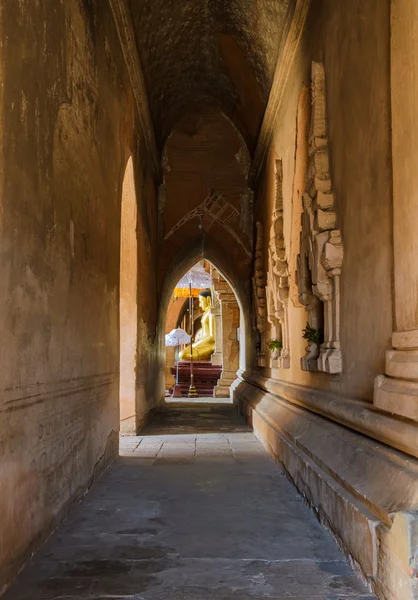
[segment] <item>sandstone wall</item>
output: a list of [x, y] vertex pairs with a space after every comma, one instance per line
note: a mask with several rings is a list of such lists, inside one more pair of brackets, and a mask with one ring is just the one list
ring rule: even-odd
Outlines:
[[152, 259], [155, 240], [155, 188], [142, 157], [141, 141], [135, 132], [133, 103], [113, 17], [107, 2], [48, 0], [40, 2], [0, 2], [1, 39], [0, 60], [1, 86], [0, 235], [0, 483], [0, 593], [33, 550], [42, 542], [73, 501], [80, 497], [118, 451], [119, 407], [119, 230], [122, 181], [128, 156], [133, 153], [141, 231], [138, 260], [140, 286], [138, 327], [142, 361], [137, 384], [137, 408], [140, 418], [154, 401], [153, 380], [155, 321], [155, 288]]
[[[272, 374], [285, 380], [372, 401], [374, 376], [384, 371], [385, 349], [389, 347], [392, 328], [392, 197], [390, 131], [389, 33], [389, 1], [371, 0], [367, 1], [357, 0], [348, 3], [329, 0], [313, 0], [304, 35], [287, 83], [273, 143], [256, 199], [256, 219], [265, 225], [265, 265], [266, 269], [270, 226], [275, 192], [274, 159], [282, 159], [283, 168], [284, 235], [291, 280], [291, 299], [289, 306], [291, 367]], [[303, 307], [295, 305], [295, 274], [300, 226], [301, 196], [303, 191], [310, 109], [311, 61], [322, 62], [325, 68], [328, 129], [332, 182], [337, 204], [337, 227], [341, 228], [344, 247], [344, 260], [341, 279], [341, 343], [343, 366], [342, 373], [338, 375], [305, 372], [299, 367], [306, 343], [301, 336], [308, 317]], [[297, 149], [296, 137], [298, 121], [300, 129]]]
[[[250, 367], [235, 387], [234, 399], [259, 438], [284, 469], [381, 600], [412, 600], [418, 596], [413, 567], [416, 547], [416, 507], [418, 503], [416, 421], [398, 418], [396, 401], [387, 407], [372, 403], [375, 377], [384, 372], [385, 351], [391, 347], [394, 307], [414, 312], [413, 294], [401, 294], [399, 300], [393, 296], [393, 237], [399, 237], [397, 252], [400, 262], [413, 251], [413, 227], [401, 218], [393, 228], [393, 208], [390, 82], [390, 0], [342, 1], [312, 0], [302, 39], [285, 86], [280, 111], [276, 116], [274, 136], [256, 193], [255, 220], [263, 226], [262, 270], [258, 265], [258, 282], [263, 282], [261, 270], [267, 275], [270, 238], [274, 240], [279, 258], [283, 241], [290, 275], [288, 314], [290, 337], [290, 368]], [[331, 178], [337, 222], [332, 228], [341, 230], [344, 253], [340, 285], [340, 332], [342, 371], [336, 374], [302, 370], [300, 362], [307, 345], [301, 334], [309, 315], [300, 302], [296, 276], [303, 194], [307, 182], [308, 146], [319, 163], [310, 165], [312, 172], [326, 172], [324, 155], [316, 155], [318, 148], [329, 150], [330, 168], [325, 179]], [[327, 130], [327, 138], [318, 136], [310, 146], [309, 125], [312, 115], [324, 119], [311, 98], [312, 62], [324, 66]], [[404, 7], [405, 42], [398, 20], [395, 40], [396, 60], [407, 64], [414, 38], [411, 18], [415, 5], [394, 2], [396, 20], [398, 7]], [[398, 412], [407, 417], [415, 414], [415, 383], [407, 382], [404, 393], [409, 412]], [[406, 175], [399, 178], [399, 166], [393, 172], [403, 184], [413, 179], [414, 167], [400, 152], [400, 164]], [[413, 122], [414, 103], [405, 103], [404, 111], [405, 122]], [[283, 237], [270, 229], [274, 210], [279, 231], [283, 215]], [[305, 201], [319, 200], [315, 180]], [[414, 269], [405, 261], [400, 271], [412, 273], [407, 286], [411, 290]], [[404, 364], [410, 367], [416, 355], [414, 350], [405, 354]], [[400, 147], [404, 130], [398, 127], [396, 141]], [[265, 341], [272, 334], [266, 318]], [[316, 80], [313, 95], [317, 99], [320, 86]], [[277, 190], [280, 179], [283, 187], [278, 203]], [[413, 327], [413, 320], [402, 324], [405, 329]], [[413, 193], [405, 205], [414, 206]], [[412, 330], [409, 343], [413, 348], [415, 338]], [[308, 276], [303, 283], [311, 288]], [[401, 366], [403, 358], [394, 356]], [[258, 302], [259, 315], [264, 307]], [[393, 379], [387, 379], [393, 391]]]

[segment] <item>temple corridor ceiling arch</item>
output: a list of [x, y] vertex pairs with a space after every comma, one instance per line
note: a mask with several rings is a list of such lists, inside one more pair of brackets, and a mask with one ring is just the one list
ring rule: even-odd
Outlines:
[[198, 103], [214, 102], [230, 118], [245, 140], [251, 155], [254, 151], [268, 99], [283, 38], [294, 11], [296, 0], [129, 0], [137, 47], [146, 86], [151, 115], [160, 152], [176, 123]]

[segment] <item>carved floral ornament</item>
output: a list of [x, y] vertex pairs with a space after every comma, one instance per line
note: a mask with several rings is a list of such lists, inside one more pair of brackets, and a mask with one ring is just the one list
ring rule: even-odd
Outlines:
[[340, 342], [340, 278], [343, 259], [343, 247], [340, 230], [336, 228], [337, 220], [335, 196], [333, 192], [329, 164], [329, 150], [327, 134], [325, 82], [324, 66], [320, 63], [312, 62], [312, 108], [309, 145], [309, 157], [306, 190], [303, 196], [302, 230], [301, 234], [300, 253], [298, 257], [297, 280], [299, 291], [299, 299], [309, 313], [310, 326], [317, 328], [324, 326], [324, 342], [319, 346], [311, 345], [307, 347], [307, 353], [301, 360], [302, 370], [318, 370], [330, 373], [339, 373], [342, 369]]

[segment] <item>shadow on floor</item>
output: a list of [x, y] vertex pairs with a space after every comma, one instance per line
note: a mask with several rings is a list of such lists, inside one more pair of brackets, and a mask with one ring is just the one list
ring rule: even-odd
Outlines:
[[369, 600], [373, 598], [350, 568], [329, 534], [322, 527], [286, 478], [232, 407], [195, 406], [184, 408], [174, 406], [156, 415], [141, 436], [121, 439], [122, 457], [105, 473], [19, 577], [4, 600], [283, 600]]
[[165, 434], [180, 435], [192, 433], [206, 433], [251, 431], [236, 410], [231, 402], [225, 402], [217, 403], [212, 400], [211, 402], [201, 402], [200, 399], [197, 401], [182, 401], [178, 402], [172, 401], [166, 404], [165, 408], [154, 413], [150, 421], [141, 432], [141, 436], [146, 436], [158, 434]]

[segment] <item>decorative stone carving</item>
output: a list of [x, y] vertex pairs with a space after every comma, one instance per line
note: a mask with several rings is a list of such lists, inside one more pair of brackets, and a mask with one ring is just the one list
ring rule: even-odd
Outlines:
[[312, 62], [312, 109], [309, 148], [309, 158], [306, 191], [303, 196], [303, 207], [300, 252], [298, 259], [297, 278], [299, 290], [299, 299], [309, 313], [310, 325], [316, 328], [322, 326], [321, 320], [323, 316], [324, 342], [316, 353], [310, 346], [307, 354], [302, 359], [302, 369], [307, 370], [317, 369], [329, 373], [339, 373], [342, 369], [340, 342], [340, 278], [343, 259], [343, 247], [340, 230], [336, 228], [337, 219], [335, 197], [332, 188], [329, 165], [329, 151], [327, 135], [325, 80], [323, 64]]
[[255, 321], [255, 328], [259, 335], [259, 343], [260, 345], [257, 358], [257, 366], [265, 366], [265, 332], [266, 310], [266, 294], [265, 290], [266, 284], [266, 276], [263, 263], [263, 227], [261, 223], [257, 221], [256, 226], [256, 242], [254, 267], [253, 286]]
[[290, 350], [288, 316], [289, 287], [288, 266], [285, 254], [285, 246], [283, 230], [283, 197], [282, 192], [283, 172], [281, 160], [276, 160], [276, 190], [269, 244], [269, 266], [267, 284], [267, 317], [272, 329], [272, 338], [282, 340], [282, 352], [274, 351], [271, 358], [271, 368], [290, 368]]

